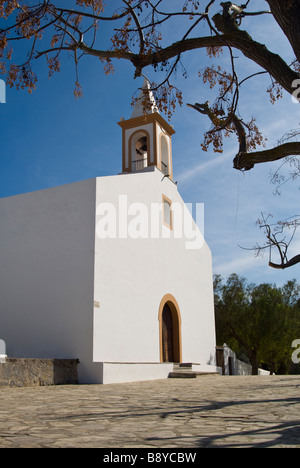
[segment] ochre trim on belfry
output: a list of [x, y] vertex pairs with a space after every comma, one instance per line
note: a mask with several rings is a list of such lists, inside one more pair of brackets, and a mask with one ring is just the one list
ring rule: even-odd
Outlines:
[[159, 328], [160, 350], [160, 362], [163, 362], [163, 343], [162, 320], [162, 316], [164, 307], [167, 302], [171, 310], [173, 323], [173, 329], [174, 357], [174, 362], [182, 363], [182, 350], [181, 327], [181, 316], [179, 306], [175, 298], [170, 294], [166, 294], [162, 299], [160, 303], [159, 310], [158, 318], [159, 322]]
[[148, 123], [152, 123], [157, 122], [162, 126], [169, 136], [173, 135], [175, 132], [172, 126], [169, 125], [159, 113], [153, 113], [151, 114], [146, 114], [143, 116], [138, 117], [123, 121], [118, 122], [118, 126], [119, 125], [124, 129], [128, 129], [144, 125]]
[[122, 171], [123, 173], [128, 171], [128, 167], [126, 167], [125, 150], [125, 130], [123, 127], [122, 132]]
[[171, 138], [168, 139], [164, 133], [161, 133], [159, 137], [159, 147], [160, 157], [159, 166], [157, 165], [161, 171], [162, 172], [163, 172], [162, 165], [162, 138], [165, 138], [167, 142], [168, 148], [168, 169], [169, 173], [168, 176], [172, 181], [173, 179], [173, 170], [172, 157]]

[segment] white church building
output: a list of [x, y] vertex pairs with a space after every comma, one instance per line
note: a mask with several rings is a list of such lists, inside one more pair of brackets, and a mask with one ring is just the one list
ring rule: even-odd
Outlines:
[[173, 179], [171, 138], [175, 132], [159, 113], [153, 101], [152, 109], [145, 111], [138, 101], [130, 119], [119, 121], [122, 132], [122, 173], [112, 176], [99, 177], [65, 185], [0, 199], [0, 338], [5, 342], [7, 357], [79, 359], [78, 372], [79, 383], [109, 383], [167, 378], [175, 363], [192, 363], [198, 371], [216, 372], [216, 351], [211, 252], [183, 200]]

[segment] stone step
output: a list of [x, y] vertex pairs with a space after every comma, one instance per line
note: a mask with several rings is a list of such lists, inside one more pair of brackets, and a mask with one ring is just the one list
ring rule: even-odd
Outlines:
[[169, 373], [168, 378], [196, 378], [197, 376], [197, 374], [195, 372], [191, 371], [187, 372], [181, 371], [178, 372], [174, 371]]
[[216, 372], [205, 372], [187, 371], [182, 371], [176, 372], [178, 371], [172, 371], [174, 372], [170, 372], [168, 377], [171, 378], [195, 378], [199, 376], [220, 375]]
[[195, 365], [199, 366], [201, 364], [199, 363], [194, 363], [190, 362], [192, 363], [174, 363], [173, 367], [176, 368], [180, 368], [178, 369], [185, 368], [192, 368], [194, 364]]
[[200, 364], [198, 363], [174, 363], [173, 367], [173, 371], [169, 373], [168, 378], [196, 378], [200, 376], [211, 375], [219, 375], [219, 373], [217, 372], [207, 372], [196, 370], [192, 370], [194, 365], [195, 366], [200, 366]]
[[187, 371], [175, 371], [169, 373], [168, 378], [196, 378], [200, 376], [221, 375], [217, 372], [205, 372]]

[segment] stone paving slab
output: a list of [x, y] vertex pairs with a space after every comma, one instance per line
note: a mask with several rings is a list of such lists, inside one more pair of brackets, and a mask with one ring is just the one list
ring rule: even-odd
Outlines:
[[300, 448], [300, 376], [217, 376], [202, 376], [195, 379], [169, 379], [157, 381], [107, 385], [76, 385], [24, 388], [0, 387], [0, 448], [144, 448], [149, 449], [174, 448], [274, 448]]

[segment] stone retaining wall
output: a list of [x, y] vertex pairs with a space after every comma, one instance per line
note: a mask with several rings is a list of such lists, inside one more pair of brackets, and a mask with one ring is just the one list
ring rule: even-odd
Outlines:
[[5, 363], [0, 363], [0, 386], [20, 387], [27, 386], [39, 386], [58, 385], [77, 384], [78, 382], [77, 366], [79, 362], [77, 359], [53, 359], [19, 358], [7, 358]]

